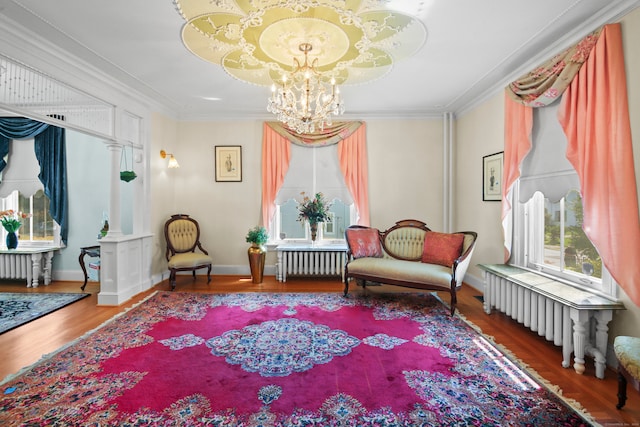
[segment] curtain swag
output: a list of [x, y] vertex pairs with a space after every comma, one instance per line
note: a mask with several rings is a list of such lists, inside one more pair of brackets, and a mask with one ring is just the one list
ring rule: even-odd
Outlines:
[[508, 95], [515, 101], [531, 107], [539, 107], [549, 105], [559, 97], [564, 92], [589, 56], [599, 38], [603, 28], [602, 27], [588, 35], [575, 45], [569, 48], [533, 70], [510, 83], [506, 89]]
[[[33, 138], [36, 157], [40, 165], [40, 173], [38, 177], [43, 184], [45, 194], [50, 200], [50, 213], [52, 217], [61, 227], [61, 239], [66, 245], [68, 232], [68, 202], [66, 156], [65, 129], [22, 117], [6, 117], [0, 119], [0, 173], [6, 167], [9, 154], [9, 142], [13, 139], [24, 139]], [[56, 118], [63, 119], [57, 115]]]
[[349, 121], [345, 122], [336, 122], [333, 126], [327, 127], [323, 131], [312, 134], [299, 134], [286, 127], [279, 122], [266, 122], [269, 127], [288, 140], [297, 145], [306, 146], [331, 145], [335, 144], [348, 137], [356, 131], [363, 123], [359, 121]]

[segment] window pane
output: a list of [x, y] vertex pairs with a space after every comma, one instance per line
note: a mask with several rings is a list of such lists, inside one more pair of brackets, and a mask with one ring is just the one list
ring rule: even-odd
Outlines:
[[582, 227], [583, 223], [583, 210], [581, 197], [577, 191], [571, 191], [567, 196], [565, 202], [565, 245], [567, 249], [571, 249], [570, 254], [575, 253], [575, 261], [573, 258], [571, 265], [566, 265], [567, 269], [598, 278], [602, 278], [602, 261], [597, 251], [584, 232]]
[[[344, 229], [350, 225], [351, 216], [351, 205], [346, 205], [341, 201], [336, 199], [331, 202], [329, 210], [329, 216], [331, 220], [323, 224], [322, 234], [321, 235], [323, 239], [344, 239]], [[310, 239], [306, 234], [305, 223], [298, 221], [298, 208], [299, 204], [294, 199], [290, 199], [285, 203], [280, 206], [280, 239]]]
[[[31, 222], [29, 218], [22, 220], [22, 225], [19, 231], [19, 240], [30, 240], [31, 230]], [[31, 212], [30, 202], [30, 197], [26, 197], [19, 193], [18, 194], [18, 207], [17, 211], [27, 213]]]
[[325, 224], [324, 235], [325, 238], [334, 239], [343, 239], [345, 228], [350, 225], [350, 206], [345, 204], [339, 200], [334, 200], [332, 206], [330, 207], [329, 214], [331, 221]]
[[54, 222], [49, 213], [49, 200], [44, 194], [43, 190], [38, 190], [33, 197], [33, 240], [53, 240]]
[[559, 269], [561, 268], [560, 254], [562, 250], [561, 243], [561, 206], [560, 202], [552, 203], [547, 199], [545, 197], [544, 210], [545, 208], [544, 223], [544, 264], [550, 265]]
[[297, 221], [298, 215], [298, 203], [293, 199], [287, 200], [287, 202], [280, 206], [280, 215], [281, 219], [280, 236], [281, 239], [305, 239], [305, 229], [304, 223]]
[[[582, 229], [583, 221], [582, 199], [577, 191], [571, 190], [563, 201], [552, 203], [545, 198], [545, 215], [544, 264], [562, 270], [567, 270], [600, 279], [602, 275], [602, 264], [599, 254]], [[563, 254], [562, 259], [559, 254]]]
[[[19, 239], [22, 241], [48, 241], [50, 242], [54, 240], [54, 222], [49, 213], [49, 200], [45, 195], [43, 190], [38, 190], [33, 196], [29, 197], [16, 192], [3, 200], [6, 208], [33, 215], [23, 220], [22, 225], [19, 231]], [[13, 197], [17, 194], [17, 206], [15, 206], [15, 200]]]

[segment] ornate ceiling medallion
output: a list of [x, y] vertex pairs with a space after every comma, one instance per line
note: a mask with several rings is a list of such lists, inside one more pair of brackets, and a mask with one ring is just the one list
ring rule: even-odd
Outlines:
[[[180, 13], [186, 21], [182, 33], [183, 42], [190, 51], [202, 59], [220, 65], [230, 75], [240, 80], [257, 85], [273, 87], [268, 109], [290, 128], [300, 133], [312, 133], [331, 124], [331, 116], [343, 114], [344, 107], [337, 85], [364, 83], [382, 77], [391, 70], [394, 61], [412, 55], [423, 45], [426, 39], [426, 29], [420, 20], [408, 14], [389, 9], [392, 2], [384, 0], [174, 0]], [[422, 6], [422, 2], [405, 0], [403, 7]]]
[[310, 43], [314, 49], [309, 54], [309, 61], [316, 61], [316, 69], [327, 83], [333, 77], [339, 85], [364, 83], [379, 78], [389, 72], [394, 62], [415, 53], [426, 41], [426, 29], [420, 20], [403, 12], [393, 11], [388, 7], [392, 2], [377, 0], [174, 0], [179, 12], [186, 21], [182, 34], [183, 43], [192, 53], [205, 60], [222, 66], [227, 73], [240, 80], [257, 85], [270, 86], [295, 68], [291, 58], [300, 58], [299, 46], [303, 43]]

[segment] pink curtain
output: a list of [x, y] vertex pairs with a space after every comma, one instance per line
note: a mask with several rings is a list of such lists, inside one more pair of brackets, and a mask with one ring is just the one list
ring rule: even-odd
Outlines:
[[606, 26], [593, 51], [564, 94], [558, 115], [568, 141], [567, 157], [576, 170], [580, 178], [584, 210], [584, 231], [597, 249], [606, 267], [635, 304], [640, 306], [640, 264], [637, 258], [640, 253], [640, 227], [633, 152], [628, 109], [626, 80], [620, 24]]
[[338, 143], [338, 156], [341, 169], [345, 179], [346, 184], [354, 200], [358, 215], [357, 224], [361, 225], [370, 226], [368, 190], [368, 172], [366, 146], [366, 127], [364, 122], [357, 130], [348, 137]]
[[510, 257], [511, 252], [512, 232], [511, 221], [512, 195], [511, 190], [513, 185], [520, 175], [520, 165], [522, 161], [529, 152], [532, 145], [531, 141], [533, 121], [533, 109], [513, 100], [509, 94], [505, 92], [505, 137], [504, 160], [502, 188], [502, 220], [504, 235], [505, 263]]
[[290, 144], [288, 140], [275, 131], [267, 123], [266, 122], [263, 126], [262, 172], [262, 217], [263, 225], [268, 229], [276, 209], [275, 202], [276, 196], [284, 181], [284, 179], [289, 167], [290, 157]]

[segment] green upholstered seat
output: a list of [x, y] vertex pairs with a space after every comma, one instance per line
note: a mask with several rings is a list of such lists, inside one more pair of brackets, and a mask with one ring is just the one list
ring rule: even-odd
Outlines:
[[640, 338], [627, 336], [617, 336], [614, 341], [614, 351], [619, 364], [618, 367], [618, 379], [619, 383], [618, 392], [618, 401], [617, 408], [621, 409], [624, 405], [627, 399], [626, 390], [627, 383], [630, 382], [636, 390], [640, 391]]

